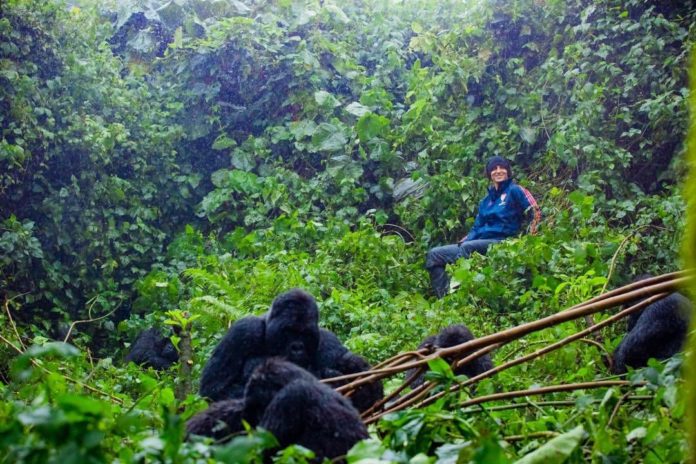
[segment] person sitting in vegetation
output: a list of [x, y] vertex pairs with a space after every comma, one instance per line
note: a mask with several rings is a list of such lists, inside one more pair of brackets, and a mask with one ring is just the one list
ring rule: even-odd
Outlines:
[[527, 219], [530, 219], [529, 232], [534, 234], [541, 218], [541, 213], [536, 201], [529, 191], [514, 182], [510, 162], [503, 157], [495, 156], [488, 160], [485, 169], [486, 176], [493, 184], [488, 190], [487, 196], [480, 202], [474, 224], [469, 233], [456, 244], [434, 247], [427, 252], [425, 266], [429, 273], [432, 287], [436, 296], [441, 299], [449, 290], [449, 278], [444, 267], [462, 258], [467, 258], [474, 252], [485, 254], [489, 246], [506, 238], [518, 235]]

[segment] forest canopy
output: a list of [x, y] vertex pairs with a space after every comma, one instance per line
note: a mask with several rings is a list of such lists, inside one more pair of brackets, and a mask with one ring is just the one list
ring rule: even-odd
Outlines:
[[[466, 323], [476, 335], [486, 335], [558, 313], [644, 274], [660, 275], [683, 268], [680, 254], [685, 227], [686, 132], [689, 126], [689, 59], [696, 36], [696, 7], [682, 1], [612, 0], [389, 0], [150, 0], [110, 1], [4, 0], [0, 5], [0, 315], [0, 449], [10, 462], [136, 462], [258, 462], [267, 443], [261, 431], [226, 446], [183, 442], [183, 422], [206, 406], [195, 388], [206, 360], [230, 324], [245, 316], [263, 314], [280, 291], [302, 287], [318, 300], [320, 324], [373, 364], [417, 347], [419, 341], [450, 324]], [[475, 391], [455, 394], [426, 408], [402, 411], [379, 421], [348, 462], [536, 462], [553, 449], [563, 456], [554, 462], [679, 462], [686, 459], [685, 403], [680, 356], [628, 374], [636, 389], [614, 386], [495, 406], [501, 410], [456, 408], [460, 397], [609, 379], [605, 360], [626, 333], [620, 322], [603, 329], [600, 337], [573, 344], [480, 382]], [[512, 161], [515, 181], [533, 192], [544, 216], [538, 233], [514, 238], [448, 267], [459, 288], [441, 301], [433, 297], [423, 265], [428, 248], [456, 241], [468, 232], [489, 181], [484, 174], [485, 161], [496, 154]], [[157, 373], [123, 361], [137, 333], [155, 325], [190, 356], [180, 367]], [[582, 321], [569, 321], [500, 347], [493, 356], [500, 362], [585, 329]], [[303, 462], [302, 449], [289, 450], [280, 462]], [[440, 366], [440, 381], [452, 382], [452, 371]], [[601, 322], [616, 311], [594, 315]]]

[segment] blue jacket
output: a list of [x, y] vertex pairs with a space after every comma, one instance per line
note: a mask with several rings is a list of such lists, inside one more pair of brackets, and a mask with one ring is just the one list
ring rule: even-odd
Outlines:
[[532, 221], [530, 225], [530, 232], [534, 233], [541, 217], [540, 210], [534, 198], [529, 191], [513, 182], [511, 178], [502, 183], [498, 191], [493, 185], [488, 189], [488, 194], [480, 203], [474, 225], [463, 241], [482, 239], [502, 239], [519, 234], [525, 221], [525, 214], [532, 213]]

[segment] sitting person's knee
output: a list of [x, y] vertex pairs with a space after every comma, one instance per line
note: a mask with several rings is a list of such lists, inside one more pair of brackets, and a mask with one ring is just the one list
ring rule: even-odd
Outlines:
[[426, 268], [431, 268], [440, 265], [437, 252], [436, 253], [435, 248], [429, 250], [426, 254], [425, 265]]
[[453, 263], [461, 257], [459, 245], [454, 244], [452, 245], [445, 245], [431, 248], [426, 255], [426, 261], [425, 265], [426, 269], [430, 269], [439, 267], [443, 267], [447, 264]]
[[461, 256], [464, 258], [469, 258], [472, 252], [477, 250], [477, 249], [466, 242], [462, 242], [464, 243], [460, 244]]

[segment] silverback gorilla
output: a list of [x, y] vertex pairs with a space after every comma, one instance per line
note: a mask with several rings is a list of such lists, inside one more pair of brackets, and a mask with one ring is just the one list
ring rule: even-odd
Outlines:
[[[455, 346], [476, 339], [465, 324], [456, 324], [447, 327], [437, 334], [428, 337], [419, 345], [418, 349], [422, 349], [427, 347], [436, 348], [446, 348]], [[455, 375], [465, 375], [468, 377], [473, 377], [493, 368], [493, 364], [489, 354], [486, 354], [464, 365], [454, 369]], [[424, 375], [420, 375], [410, 384], [414, 388], [418, 386], [424, 382]], [[406, 375], [407, 378], [414, 374], [416, 370], [409, 370]], [[451, 365], [454, 359], [444, 358]], [[473, 353], [475, 350], [466, 353], [463, 357]]]
[[[269, 357], [280, 357], [305, 369], [320, 379], [363, 371], [371, 368], [367, 362], [344, 347], [334, 334], [318, 327], [318, 309], [314, 298], [308, 293], [300, 289], [293, 289], [276, 297], [267, 313], [260, 317], [251, 316], [236, 321], [214, 350], [203, 371], [200, 383], [200, 395], [215, 401], [242, 398], [246, 384], [255, 368]], [[374, 382], [359, 388], [351, 399], [358, 410], [364, 411], [383, 396], [382, 382]]]
[[179, 360], [177, 351], [169, 337], [164, 337], [156, 328], [150, 328], [139, 333], [132, 345], [129, 354], [124, 358], [125, 362], [130, 362], [159, 370], [166, 369]]
[[[693, 306], [689, 299], [679, 293], [675, 292], [649, 305], [640, 311], [632, 314], [628, 317], [627, 333], [613, 353], [611, 371], [616, 374], [625, 373], [627, 366], [637, 368], [646, 366], [649, 358], [664, 359], [669, 358], [681, 350], [687, 335]], [[640, 302], [638, 300], [626, 305], [627, 307]], [[645, 276], [635, 280], [644, 280]]]
[[243, 429], [241, 419], [246, 420], [250, 425], [263, 427], [273, 433], [282, 449], [294, 443], [315, 451], [317, 463], [326, 458], [332, 459], [345, 455], [355, 443], [368, 437], [367, 431], [357, 411], [349, 401], [328, 386], [320, 383], [313, 375], [294, 364], [277, 358], [269, 358], [262, 362], [251, 375], [246, 386], [243, 400], [228, 400], [212, 404], [209, 409], [193, 417], [187, 424], [187, 434], [192, 435], [202, 435], [223, 438]]

